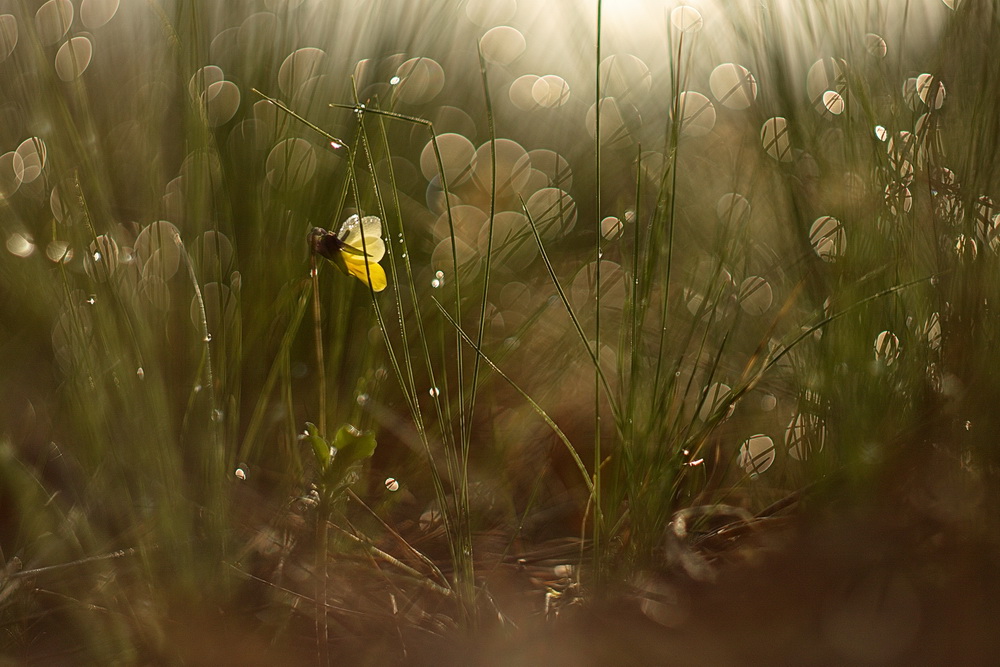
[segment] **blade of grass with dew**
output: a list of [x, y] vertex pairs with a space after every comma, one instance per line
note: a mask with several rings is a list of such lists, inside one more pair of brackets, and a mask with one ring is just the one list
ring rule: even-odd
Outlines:
[[[399, 273], [392, 250], [392, 239], [389, 233], [387, 239], [389, 245], [395, 296], [402, 346], [402, 354], [407, 372], [406, 376], [399, 375], [398, 380], [405, 393], [407, 379], [415, 408], [413, 415], [430, 467], [432, 482], [440, 507], [447, 508], [444, 486], [432, 451], [418, 400], [409, 345], [399, 280]], [[402, 223], [390, 160], [390, 188], [393, 194], [397, 219], [400, 219], [399, 232], [401, 239], [402, 255], [412, 302], [416, 308], [419, 304], [408, 255], [405, 251], [405, 227]], [[422, 320], [418, 315], [417, 320], [418, 338], [424, 354], [425, 363], [432, 386], [438, 385]], [[441, 516], [454, 560], [457, 564], [463, 552], [461, 545], [456, 541], [452, 523], [455, 519], [445, 510]], [[363, 120], [359, 124], [363, 150], [372, 174], [376, 171], [375, 160], [371, 152], [371, 144]], [[377, 204], [383, 219], [389, 219], [381, 187], [376, 177], [373, 179]], [[450, 423], [450, 418], [442, 408], [442, 402], [433, 396], [438, 422], [442, 427], [442, 435], [447, 434], [442, 425]], [[447, 454], [445, 464], [451, 479], [459, 478], [455, 463]], [[389, 145], [381, 115], [379, 118], [380, 137], [387, 154]], [[388, 331], [383, 331], [388, 345], [389, 341]]]
[[[515, 390], [547, 424], [567, 450], [580, 473], [583, 480], [587, 487], [589, 492], [593, 493], [593, 484], [590, 474], [575, 448], [565, 434], [543, 408], [495, 364], [491, 360], [482, 350], [475, 350], [485, 363]], [[459, 324], [437, 299], [431, 297], [434, 303], [445, 318], [459, 333], [462, 339], [471, 347], [475, 346], [475, 340], [461, 328]]]
[[[601, 404], [600, 399], [602, 383], [608, 392], [609, 403], [614, 404], [616, 398], [609, 392], [600, 364], [601, 342], [601, 269], [603, 257], [603, 235], [601, 227], [602, 214], [601, 185], [601, 124], [602, 90], [600, 77], [602, 40], [602, 0], [597, 0], [596, 7], [594, 76], [595, 80], [595, 129], [594, 152], [595, 185], [594, 204], [596, 229], [595, 288], [594, 399], [593, 405], [594, 417], [594, 490], [592, 495], [595, 511], [592, 534], [594, 546], [594, 570], [596, 587], [601, 590], [604, 579], [604, 540], [602, 482]], [[624, 427], [621, 418], [615, 418], [620, 433]]]
[[[423, 415], [420, 409], [409, 345], [399, 279], [399, 269], [396, 263], [396, 253], [390, 253], [396, 303], [407, 371], [407, 375], [398, 379], [405, 393], [407, 387], [402, 383], [407, 382], [416, 408], [412, 415], [430, 468], [432, 484], [440, 507], [446, 507], [446, 494], [438, 466], [432, 450]], [[399, 222], [400, 253], [411, 303], [419, 314], [419, 302], [407, 245], [405, 227], [402, 223], [402, 214], [391, 161], [388, 161], [389, 179], [395, 214]], [[428, 344], [428, 335], [422, 319], [419, 315], [415, 319], [417, 332], [416, 336], [431, 386], [436, 387], [438, 383]], [[388, 154], [389, 144], [383, 116], [379, 115], [379, 136]], [[438, 424], [446, 423], [440, 400], [434, 402]], [[386, 212], [385, 203], [376, 179], [376, 195], [380, 211]], [[449, 541], [452, 535], [450, 515], [441, 514]], [[405, 116], [397, 120], [410, 121]], [[450, 546], [454, 554], [456, 548]], [[449, 474], [454, 478], [453, 472]]]
[[252, 457], [257, 446], [258, 434], [262, 425], [271, 395], [277, 382], [282, 359], [287, 359], [305, 313], [306, 309], [310, 302], [309, 295], [312, 284], [303, 280], [301, 292], [294, 312], [283, 334], [274, 360], [271, 364], [263, 384], [240, 446], [237, 452], [237, 461], [242, 461]]
[[521, 208], [528, 221], [533, 233], [543, 261], [549, 273], [550, 277], [579, 337], [585, 348], [592, 362], [598, 370], [600, 381], [613, 413], [616, 424], [621, 424], [621, 415], [616, 396], [610, 389], [610, 385], [601, 368], [597, 357], [567, 296], [555, 272], [554, 267], [549, 259], [535, 222], [523, 200], [520, 198]]
[[[457, 251], [454, 221], [451, 205], [451, 197], [436, 132], [432, 123], [428, 120], [395, 112], [378, 109], [371, 109], [365, 108], [365, 112], [385, 117], [422, 125], [429, 130], [435, 161], [435, 165], [441, 180], [442, 190], [445, 202], [445, 209], [451, 241], [452, 261], [454, 270], [456, 317], [461, 320], [461, 296], [458, 269]], [[461, 388], [464, 376], [460, 340], [455, 340], [458, 347], [456, 356], [457, 376], [460, 381], [460, 387], [459, 396], [463, 395]], [[464, 401], [458, 401], [460, 430], [464, 430], [465, 419], [464, 410]], [[447, 422], [441, 423], [451, 423], [452, 419], [450, 414], [449, 403], [444, 403], [444, 409]], [[347, 105], [335, 103], [330, 105], [334, 108], [357, 109], [356, 105]], [[449, 432], [443, 433], [447, 443], [454, 447], [453, 435]], [[433, 396], [435, 403], [439, 402], [440, 393], [438, 396]], [[417, 302], [414, 294], [414, 302]]]
[[497, 172], [496, 149], [496, 133], [492, 101], [485, 58], [482, 51], [481, 43], [476, 43], [485, 104], [490, 147], [490, 156], [491, 180], [489, 198], [489, 215], [487, 231], [487, 248], [482, 289], [481, 303], [475, 349], [477, 353], [474, 358], [468, 409], [469, 418], [466, 431], [462, 434], [464, 466], [463, 475], [465, 499], [468, 503], [468, 464], [472, 433], [472, 419], [475, 409], [479, 382], [480, 360], [478, 350], [482, 349], [484, 336], [493, 256], [494, 228], [496, 209], [496, 184]]

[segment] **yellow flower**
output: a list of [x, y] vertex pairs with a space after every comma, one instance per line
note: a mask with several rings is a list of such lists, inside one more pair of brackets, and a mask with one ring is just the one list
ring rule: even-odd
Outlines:
[[314, 227], [310, 234], [310, 244], [313, 252], [326, 258], [347, 273], [368, 284], [373, 291], [378, 292], [384, 290], [387, 284], [386, 274], [378, 263], [384, 255], [385, 246], [381, 236], [381, 220], [375, 216], [366, 216], [362, 218], [355, 214], [345, 221], [337, 234], [319, 227]]

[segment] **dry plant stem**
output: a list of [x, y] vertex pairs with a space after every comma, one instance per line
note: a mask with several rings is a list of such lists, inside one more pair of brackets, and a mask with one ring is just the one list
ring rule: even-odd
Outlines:
[[[315, 596], [316, 608], [316, 633], [319, 665], [329, 665], [329, 632], [327, 614], [328, 560], [328, 524], [329, 502], [325, 489], [321, 489], [321, 499], [317, 513], [317, 536], [316, 571], [320, 574], [316, 580], [317, 591]], [[319, 427], [322, 437], [326, 437], [327, 386], [322, 338], [322, 331], [317, 262], [314, 253], [311, 258], [312, 304], [313, 308], [315, 349], [319, 388]]]
[[350, 488], [347, 491], [349, 497], [363, 508], [382, 525], [382, 526], [399, 544], [430, 569], [431, 573], [441, 582], [442, 586], [447, 587], [449, 586], [447, 579], [437, 566], [426, 556], [407, 542], [397, 531], [390, 526], [373, 510]]
[[314, 349], [318, 371], [319, 417], [319, 431], [325, 438], [327, 433], [327, 386], [322, 334], [321, 308], [319, 292], [318, 269], [315, 253], [310, 255], [310, 277], [312, 288], [312, 306], [314, 330]]
[[96, 562], [134, 556], [140, 553], [135, 547], [128, 548], [109, 553], [84, 558], [65, 563], [24, 570], [18, 570], [3, 575], [3, 579], [8, 580], [14, 580], [27, 577], [34, 577], [56, 572], [86, 564]]
[[348, 531], [334, 524], [334, 528], [342, 535], [355, 542], [364, 546], [370, 554], [402, 571], [419, 583], [419, 585], [447, 598], [452, 599], [456, 596], [451, 588], [440, 585], [428, 579], [427, 575], [413, 568], [391, 555], [378, 548], [362, 535]]
[[[236, 572], [238, 576], [267, 586], [295, 598], [303, 600], [310, 603], [317, 604], [316, 600], [297, 591], [284, 587], [269, 580], [250, 573], [240, 568], [233, 563], [224, 563], [230, 568]], [[327, 603], [324, 607], [329, 611], [334, 611], [340, 614], [367, 618], [369, 614]]]

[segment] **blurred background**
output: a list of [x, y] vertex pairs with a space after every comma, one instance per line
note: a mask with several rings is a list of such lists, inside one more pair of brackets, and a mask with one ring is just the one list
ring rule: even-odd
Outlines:
[[[698, 588], [775, 552], [801, 565], [860, 526], [916, 531], [910, 554], [991, 554], [996, 464], [998, 182], [1000, 83], [987, 49], [1000, 34], [993, 4], [934, 0], [811, 3], [607, 0], [603, 3], [458, 0], [439, 2], [0, 0], [0, 350], [0, 611], [6, 653], [42, 664], [277, 661], [416, 659], [418, 648], [469, 630], [530, 635], [569, 608], [626, 600], [656, 641], [705, 617], [730, 588]], [[815, 607], [822, 656], [889, 663], [920, 652], [918, 634], [947, 578], [892, 563], [863, 588], [890, 596], [875, 612], [897, 643], [853, 636], [871, 610], [851, 586], [786, 603]], [[380, 217], [389, 287], [378, 294], [311, 255], [307, 235], [314, 226], [336, 232], [353, 213]], [[785, 655], [780, 643], [762, 652], [718, 654], [718, 664]], [[801, 516], [821, 537], [794, 538]], [[558, 630], [589, 634], [587, 617]], [[844, 578], [871, 568], [862, 557]], [[843, 593], [854, 612], [828, 601]]]

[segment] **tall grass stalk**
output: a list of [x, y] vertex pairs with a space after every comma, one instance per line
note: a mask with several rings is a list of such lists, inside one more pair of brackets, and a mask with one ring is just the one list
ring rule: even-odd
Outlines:
[[594, 515], [592, 532], [594, 560], [595, 588], [600, 592], [603, 582], [606, 537], [604, 533], [602, 482], [604, 462], [601, 435], [601, 399], [602, 377], [599, 357], [601, 349], [601, 298], [602, 290], [601, 269], [603, 257], [602, 241], [603, 237], [602, 223], [603, 215], [601, 193], [601, 107], [603, 103], [600, 71], [602, 60], [602, 0], [596, 0], [596, 28], [594, 69], [595, 79], [595, 126], [594, 159], [595, 180], [594, 225], [596, 244], [595, 271], [595, 303], [594, 346], [595, 350], [594, 365], [594, 420], [593, 499]]

